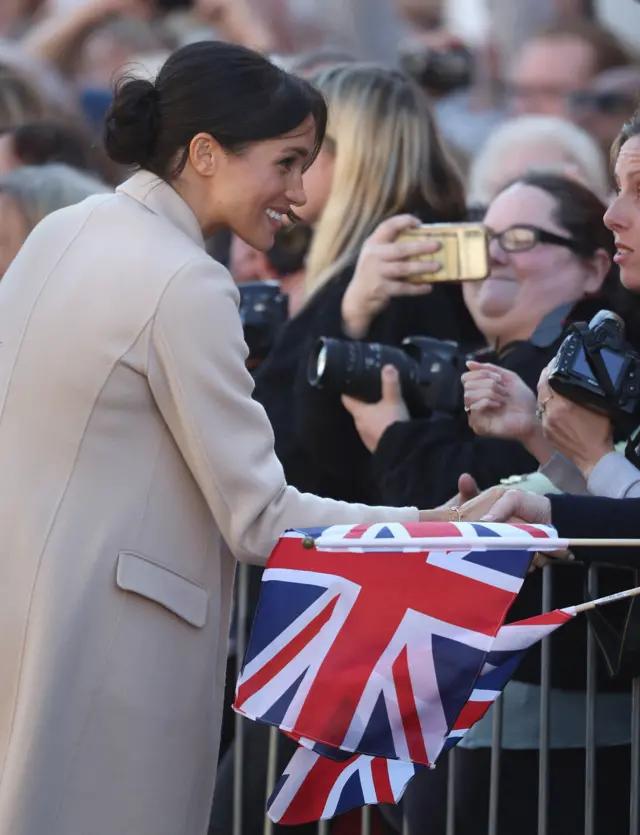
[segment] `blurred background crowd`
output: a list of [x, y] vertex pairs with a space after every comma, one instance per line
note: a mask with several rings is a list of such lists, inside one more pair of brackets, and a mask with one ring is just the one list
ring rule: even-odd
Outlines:
[[[610, 145], [637, 106], [640, 87], [640, 3], [628, 0], [143, 0], [0, 0], [0, 279], [36, 223], [53, 211], [119, 185], [131, 173], [108, 160], [102, 146], [102, 125], [116, 82], [125, 75], [153, 76], [169, 54], [181, 45], [205, 39], [231, 40], [267, 53], [282, 66], [311, 78], [328, 99], [330, 125], [320, 155], [305, 177], [306, 205], [299, 210], [304, 222], [279, 232], [273, 250], [262, 254], [223, 231], [207, 243], [212, 256], [225, 263], [242, 289], [242, 312], [257, 397], [269, 414], [288, 481], [298, 488], [339, 499], [431, 508], [476, 487], [463, 476], [469, 472], [480, 489], [506, 481], [533, 489], [602, 492], [574, 459], [573, 482], [553, 474], [558, 449], [571, 461], [571, 447], [558, 430], [551, 442], [533, 430], [536, 385], [571, 322], [587, 321], [604, 308], [620, 316], [631, 348], [639, 348], [637, 287], [622, 288], [613, 258], [616, 245], [602, 219], [616, 189], [609, 161]], [[553, 639], [550, 832], [584, 833], [585, 626], [576, 622]], [[488, 281], [427, 288], [392, 279], [405, 276], [394, 216], [409, 212], [424, 223], [482, 221], [494, 232]], [[540, 666], [534, 651], [505, 693], [504, 780], [500, 809], [501, 832], [536, 832]], [[601, 663], [597, 681], [597, 833], [629, 833], [630, 677]], [[486, 833], [491, 729], [481, 722], [460, 747], [456, 819], [459, 833]], [[246, 731], [242, 835], [263, 832], [268, 730], [253, 723]], [[415, 341], [430, 385], [418, 392], [403, 389], [397, 372], [362, 380], [351, 386], [348, 369], [366, 371], [370, 343], [398, 349], [408, 337]], [[446, 764], [415, 782], [402, 804], [412, 835], [444, 833]], [[234, 722], [227, 716], [210, 835], [233, 833]], [[558, 566], [554, 607], [582, 600], [585, 578], [575, 566]], [[540, 612], [540, 572], [530, 578], [512, 616], [520, 618]], [[601, 593], [633, 585], [621, 568], [601, 571]], [[402, 823], [394, 810], [379, 810], [374, 821], [375, 832], [401, 832]], [[637, 409], [625, 424], [608, 429], [619, 445], [639, 422]], [[255, 604], [260, 572], [250, 576], [249, 614]], [[338, 819], [332, 832], [359, 831], [359, 824]], [[236, 668], [231, 641], [229, 705]], [[283, 742], [281, 766], [290, 750]]]

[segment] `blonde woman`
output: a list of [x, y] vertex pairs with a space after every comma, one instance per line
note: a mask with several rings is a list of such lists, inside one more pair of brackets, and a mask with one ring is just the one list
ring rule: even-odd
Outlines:
[[426, 266], [406, 259], [409, 254], [434, 252], [430, 245], [397, 243], [398, 233], [421, 222], [460, 221], [465, 217], [465, 197], [461, 180], [440, 139], [426, 94], [402, 73], [366, 64], [351, 63], [322, 69], [312, 79], [328, 101], [328, 131], [319, 155], [303, 179], [307, 203], [297, 211], [315, 230], [307, 262], [304, 306], [285, 328], [276, 347], [257, 375], [255, 396], [265, 406], [275, 429], [276, 449], [291, 484], [334, 498], [373, 498], [367, 453], [338, 397], [311, 388], [306, 379], [307, 360], [314, 343], [319, 336], [359, 339], [399, 346], [406, 336], [418, 334], [473, 343], [476, 335], [457, 288], [409, 284], [405, 279]]

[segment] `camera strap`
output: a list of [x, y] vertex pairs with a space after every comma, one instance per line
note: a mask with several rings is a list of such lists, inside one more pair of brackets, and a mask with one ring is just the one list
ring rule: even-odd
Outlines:
[[638, 448], [640, 445], [640, 426], [634, 433], [633, 432], [627, 441], [625, 449], [625, 457], [638, 469], [640, 469], [640, 455], [638, 452]]

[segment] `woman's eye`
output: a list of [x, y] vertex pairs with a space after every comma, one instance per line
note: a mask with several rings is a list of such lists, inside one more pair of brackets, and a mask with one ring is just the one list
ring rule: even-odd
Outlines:
[[282, 167], [286, 169], [284, 170], [290, 171], [296, 160], [292, 157], [288, 157], [280, 161], [279, 164]]

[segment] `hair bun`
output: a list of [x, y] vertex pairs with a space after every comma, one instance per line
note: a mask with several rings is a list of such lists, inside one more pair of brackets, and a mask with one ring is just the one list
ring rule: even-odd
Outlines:
[[116, 88], [114, 99], [107, 113], [104, 136], [105, 147], [108, 155], [114, 162], [126, 165], [135, 165], [144, 168], [153, 155], [158, 138], [160, 117], [159, 112], [158, 92], [152, 81], [141, 79], [124, 79]]

